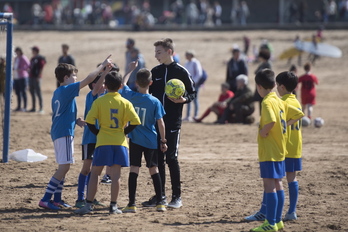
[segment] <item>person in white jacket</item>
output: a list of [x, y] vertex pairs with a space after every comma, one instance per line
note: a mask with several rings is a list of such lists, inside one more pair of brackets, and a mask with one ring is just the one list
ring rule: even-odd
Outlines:
[[[195, 58], [195, 52], [192, 50], [188, 50], [185, 54], [187, 61], [184, 66], [188, 70], [191, 75], [193, 80], [195, 83], [195, 88], [197, 93], [197, 97], [193, 100], [194, 106], [194, 118], [197, 118], [198, 113], [199, 109], [198, 94], [200, 86], [198, 84], [200, 78], [202, 77], [203, 71], [200, 61]], [[190, 117], [191, 107], [191, 103], [188, 103], [187, 106], [186, 116], [183, 121], [192, 121], [194, 120]]]

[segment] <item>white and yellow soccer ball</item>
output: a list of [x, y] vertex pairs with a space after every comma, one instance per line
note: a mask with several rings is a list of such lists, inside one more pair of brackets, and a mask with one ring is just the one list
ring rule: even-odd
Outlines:
[[320, 118], [322, 117], [318, 117], [314, 119], [314, 126], [317, 128], [319, 128], [323, 126], [324, 124], [324, 119]]
[[185, 91], [185, 86], [183, 82], [181, 80], [177, 79], [171, 79], [166, 83], [165, 90], [166, 95], [170, 98], [178, 99], [179, 98], [184, 95]]

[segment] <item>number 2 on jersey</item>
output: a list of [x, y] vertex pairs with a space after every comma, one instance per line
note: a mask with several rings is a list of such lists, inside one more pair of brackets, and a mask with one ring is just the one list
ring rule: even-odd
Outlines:
[[118, 109], [110, 109], [110, 120], [114, 122], [114, 126], [113, 124], [110, 124], [110, 128], [117, 128], [119, 127], [118, 122], [118, 118], [116, 116], [118, 113]]

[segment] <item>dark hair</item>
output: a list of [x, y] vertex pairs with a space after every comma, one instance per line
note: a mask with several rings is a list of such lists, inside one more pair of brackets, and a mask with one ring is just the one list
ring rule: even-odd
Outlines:
[[311, 64], [310, 63], [306, 63], [304, 66], [304, 70], [308, 72], [309, 71], [311, 70]]
[[96, 82], [100, 79], [101, 75], [98, 75], [92, 82], [88, 84], [88, 85], [91, 91], [92, 89], [93, 91], [93, 84], [98, 83]]
[[[119, 70], [119, 67], [114, 63], [111, 64], [113, 65], [110, 71], [114, 71], [119, 72], [120, 68]], [[100, 63], [96, 66], [98, 67], [103, 63]], [[102, 70], [105, 70], [105, 66], [104, 69]]]
[[173, 50], [171, 51], [174, 52], [174, 47], [173, 40], [169, 38], [164, 38], [166, 39], [159, 40], [154, 43], [154, 46], [161, 46], [167, 51], [169, 49]]
[[62, 44], [62, 48], [66, 48], [69, 49], [69, 45], [67, 44]]
[[293, 64], [293, 66], [292, 64], [289, 70], [290, 72], [294, 72], [298, 70], [297, 69], [296, 65]]
[[128, 45], [129, 44], [135, 45], [135, 40], [131, 38], [128, 38], [127, 41]]
[[285, 71], [280, 73], [276, 76], [276, 82], [280, 85], [284, 85], [284, 86], [288, 92], [292, 92], [297, 86], [298, 82], [298, 78], [295, 74], [295, 73], [289, 71]]
[[269, 60], [271, 55], [269, 50], [265, 49], [264, 49], [260, 50], [260, 51], [258, 55], [260, 57], [266, 60]]
[[268, 69], [263, 69], [257, 73], [255, 77], [255, 81], [257, 85], [261, 85], [264, 89], [273, 89], [275, 85], [275, 74], [272, 70]]
[[55, 74], [56, 78], [59, 83], [63, 83], [64, 82], [64, 78], [65, 76], [69, 76], [73, 73], [77, 73], [78, 71], [78, 69], [73, 65], [64, 63], [60, 63], [55, 69]]
[[122, 83], [122, 78], [121, 74], [115, 71], [110, 71], [105, 77], [105, 86], [106, 86], [108, 90], [113, 91], [118, 91]]
[[16, 47], [15, 50], [15, 52], [20, 52], [21, 55], [23, 55], [23, 51], [22, 50], [20, 47]]
[[139, 70], [136, 75], [136, 83], [140, 86], [138, 87], [144, 88], [148, 86], [152, 80], [151, 76], [151, 72], [147, 69], [145, 68], [143, 68]]

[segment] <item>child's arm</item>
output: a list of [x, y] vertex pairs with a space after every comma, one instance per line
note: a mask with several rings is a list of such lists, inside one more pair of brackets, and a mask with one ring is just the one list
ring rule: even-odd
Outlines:
[[87, 125], [89, 129], [93, 134], [97, 135], [99, 133], [99, 129], [97, 129], [97, 127], [93, 124], [91, 124], [87, 123]]
[[111, 56], [110, 54], [103, 62], [100, 66], [96, 67], [98, 68], [92, 72], [84, 79], [80, 82], [80, 89], [81, 89], [86, 86], [94, 80], [98, 74], [102, 71], [104, 67], [111, 65], [112, 65], [112, 61], [109, 59]]
[[164, 118], [158, 119], [157, 122], [158, 127], [161, 140], [160, 138], [160, 148], [162, 152], [166, 152], [168, 148], [167, 143], [166, 145], [167, 141], [165, 138], [165, 125], [163, 119]]
[[264, 138], [265, 138], [269, 135], [268, 134], [273, 127], [275, 123], [276, 122], [272, 122], [270, 123], [269, 123], [265, 125], [264, 126], [259, 132], [261, 137]]
[[297, 121], [301, 119], [289, 119], [291, 120], [287, 121], [287, 126], [290, 126], [297, 122]]
[[80, 116], [76, 121], [76, 123], [79, 127], [83, 128], [81, 127], [85, 126], [86, 123], [85, 122]]
[[128, 64], [128, 68], [127, 72], [123, 78], [123, 85], [127, 85], [128, 79], [129, 81], [130, 76], [134, 70], [135, 70], [138, 65], [138, 60], [131, 62]]
[[107, 65], [105, 68], [105, 69], [102, 74], [98, 81], [96, 83], [92, 91], [92, 95], [94, 96], [98, 94], [104, 82], [105, 78], [105, 76], [109, 73], [112, 68], [112, 66], [111, 65]]
[[129, 124], [128, 126], [124, 128], [124, 131], [125, 135], [129, 134], [130, 132], [134, 130], [137, 125], [131, 125]]

